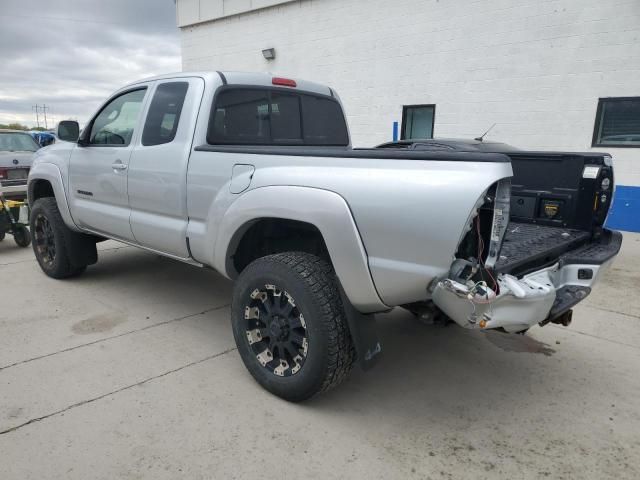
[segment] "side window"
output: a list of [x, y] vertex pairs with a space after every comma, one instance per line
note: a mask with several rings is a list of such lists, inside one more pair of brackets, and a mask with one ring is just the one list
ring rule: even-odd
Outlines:
[[256, 145], [296, 145], [319, 146], [347, 146], [349, 142], [347, 126], [340, 104], [332, 98], [302, 93], [285, 91], [281, 89], [255, 88], [231, 88], [220, 92], [217, 96], [210, 120], [207, 140], [209, 144]]
[[181, 113], [188, 89], [188, 82], [173, 82], [160, 84], [156, 90], [150, 105], [143, 131], [142, 138], [142, 145], [149, 146], [164, 144], [172, 142], [175, 138]]
[[89, 144], [96, 145], [125, 146], [130, 144], [145, 94], [146, 88], [128, 92], [113, 99], [110, 103], [106, 105], [94, 120], [89, 137]]

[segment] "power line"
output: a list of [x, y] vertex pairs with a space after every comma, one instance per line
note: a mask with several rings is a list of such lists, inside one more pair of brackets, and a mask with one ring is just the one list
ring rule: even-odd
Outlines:
[[36, 116], [37, 127], [40, 128], [39, 119], [39, 105], [35, 104], [37, 105], [32, 106], [32, 110], [36, 109], [35, 110]]
[[46, 113], [46, 111], [50, 108], [45, 105], [47, 104], [43, 104], [42, 108], [44, 115], [45, 130], [46, 129], [48, 129]]
[[35, 110], [37, 127], [40, 128], [39, 118], [39, 114], [41, 111], [44, 115], [44, 121], [45, 129], [48, 129], [47, 118], [47, 116], [46, 111], [51, 109], [45, 104], [41, 105], [35, 104], [37, 105], [32, 106], [32, 110]]

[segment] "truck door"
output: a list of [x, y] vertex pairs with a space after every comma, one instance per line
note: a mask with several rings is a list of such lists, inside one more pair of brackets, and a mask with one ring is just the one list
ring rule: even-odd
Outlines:
[[130, 212], [127, 190], [127, 169], [138, 131], [138, 125], [149, 85], [141, 85], [119, 93], [109, 100], [87, 126], [82, 134], [78, 145], [72, 152], [70, 160], [69, 191], [72, 215], [78, 225], [92, 231], [128, 241], [135, 242], [129, 222]]
[[188, 258], [189, 254], [186, 239], [186, 232], [188, 220], [186, 201], [186, 173], [198, 111], [204, 88], [204, 81], [200, 78], [175, 78], [157, 82], [152, 90], [140, 138], [132, 153], [128, 171], [128, 193], [131, 212], [131, 228], [138, 244], [181, 258]]

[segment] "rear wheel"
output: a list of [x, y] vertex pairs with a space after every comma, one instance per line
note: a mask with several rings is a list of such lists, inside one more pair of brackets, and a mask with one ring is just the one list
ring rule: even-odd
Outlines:
[[13, 235], [15, 243], [20, 247], [24, 248], [28, 247], [31, 243], [32, 238], [29, 230], [24, 226], [16, 226], [13, 231]]
[[[72, 231], [65, 225], [54, 197], [47, 197], [36, 200], [33, 206], [30, 219], [33, 238], [33, 249], [37, 260], [44, 273], [53, 278], [62, 279], [78, 275], [85, 271], [87, 265], [74, 263], [72, 256], [74, 249], [90, 247], [87, 243], [91, 242], [90, 238]], [[95, 250], [95, 241], [91, 247]]]
[[272, 393], [290, 401], [302, 401], [318, 393], [335, 387], [347, 376], [355, 359], [355, 353], [339, 291], [335, 274], [327, 262], [313, 255], [300, 252], [289, 252], [263, 257], [253, 262], [243, 271], [235, 285], [232, 308], [232, 323], [235, 340], [241, 357], [246, 367], [259, 384]]
[[3, 241], [5, 238], [6, 234], [3, 232], [1, 233], [0, 234], [0, 241]]

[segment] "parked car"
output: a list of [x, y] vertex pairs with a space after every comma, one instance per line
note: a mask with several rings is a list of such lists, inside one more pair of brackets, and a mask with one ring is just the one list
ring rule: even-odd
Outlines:
[[127, 85], [108, 99], [80, 134], [77, 122], [60, 122], [58, 135], [62, 141], [38, 152], [28, 181], [35, 255], [45, 275], [61, 279], [78, 275], [97, 261], [96, 242], [108, 237], [200, 267], [210, 267], [235, 281], [230, 318], [238, 351], [249, 372], [265, 389], [288, 400], [299, 401], [340, 384], [356, 362], [366, 369], [378, 360], [382, 347], [375, 330], [375, 314], [400, 305], [420, 314], [424, 308], [439, 309], [464, 328], [523, 332], [535, 324], [568, 323], [572, 307], [587, 296], [620, 249], [621, 235], [603, 228], [613, 189], [613, 162], [608, 154], [524, 152], [477, 143], [473, 149], [398, 144], [366, 149], [352, 149], [342, 105], [335, 91], [320, 84], [259, 74], [212, 72], [161, 76]]
[[12, 130], [0, 129], [0, 188], [5, 198], [17, 200], [25, 199], [27, 191], [27, 181], [28, 175], [32, 162], [32, 156], [40, 147], [28, 133], [18, 130]]
[[42, 147], [44, 147], [52, 144], [56, 142], [56, 137], [55, 133], [51, 132], [43, 131], [31, 131], [30, 134], [38, 144]]

